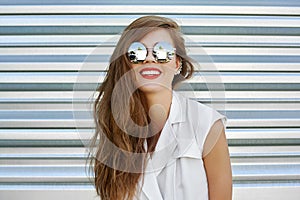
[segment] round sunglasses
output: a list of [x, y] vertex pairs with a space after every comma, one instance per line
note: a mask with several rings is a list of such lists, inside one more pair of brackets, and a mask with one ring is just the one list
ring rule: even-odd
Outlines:
[[153, 48], [149, 48], [145, 47], [145, 45], [139, 42], [133, 42], [129, 47], [127, 53], [130, 62], [135, 64], [142, 63], [144, 62], [148, 54], [148, 49], [152, 49], [152, 52], [153, 56], [157, 62], [162, 63], [166, 63], [170, 62], [173, 58], [175, 54], [176, 48], [173, 47], [170, 43], [163, 41], [156, 43]]

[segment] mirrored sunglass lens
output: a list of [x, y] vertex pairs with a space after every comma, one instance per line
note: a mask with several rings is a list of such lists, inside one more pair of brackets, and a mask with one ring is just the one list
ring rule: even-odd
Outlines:
[[146, 47], [141, 43], [139, 42], [136, 42], [132, 43], [128, 49], [128, 56], [130, 61], [134, 63], [136, 62], [140, 62], [144, 61], [147, 55], [147, 51]]
[[158, 61], [161, 62], [168, 62], [174, 57], [175, 53], [173, 46], [170, 43], [166, 42], [160, 42], [156, 44], [153, 49], [153, 54]]

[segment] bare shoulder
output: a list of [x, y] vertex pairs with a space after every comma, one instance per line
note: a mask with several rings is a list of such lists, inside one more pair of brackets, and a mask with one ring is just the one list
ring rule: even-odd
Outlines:
[[209, 193], [210, 199], [228, 199], [228, 200], [232, 198], [232, 177], [231, 166], [228, 147], [227, 141], [225, 133], [225, 128], [221, 119], [218, 119], [213, 125], [210, 130], [210, 134], [215, 135], [219, 135], [219, 136], [215, 144], [209, 153], [203, 158], [206, 172], [207, 176]]
[[[223, 123], [222, 119], [218, 119], [220, 120], [215, 121], [212, 126], [211, 126], [204, 143], [203, 150], [202, 154], [203, 158], [207, 156], [214, 148], [217, 143], [220, 143], [217, 145], [223, 145], [226, 149], [227, 145], [226, 136], [224, 139], [225, 133], [225, 126]], [[220, 140], [222, 141], [219, 141]]]

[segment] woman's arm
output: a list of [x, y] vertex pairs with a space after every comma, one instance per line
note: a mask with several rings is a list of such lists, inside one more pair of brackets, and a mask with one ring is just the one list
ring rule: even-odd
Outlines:
[[220, 135], [216, 143], [212, 149], [203, 159], [206, 172], [207, 176], [208, 184], [209, 200], [232, 200], [232, 176], [230, 160], [227, 141], [225, 134], [224, 126], [221, 120], [217, 120], [211, 128], [208, 135], [216, 135], [216, 134]]

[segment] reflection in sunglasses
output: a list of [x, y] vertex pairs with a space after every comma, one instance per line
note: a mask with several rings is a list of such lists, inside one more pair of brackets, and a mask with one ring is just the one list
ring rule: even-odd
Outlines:
[[148, 50], [146, 49], [153, 49], [152, 53], [156, 61], [160, 63], [165, 63], [170, 62], [173, 58], [175, 54], [175, 50], [176, 50], [171, 44], [167, 42], [162, 41], [157, 43], [156, 43], [153, 48], [149, 48], [145, 47], [145, 45], [139, 42], [133, 42], [129, 47], [127, 53], [130, 62], [136, 64], [144, 62], [148, 54]]

